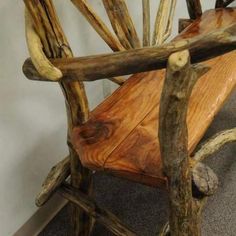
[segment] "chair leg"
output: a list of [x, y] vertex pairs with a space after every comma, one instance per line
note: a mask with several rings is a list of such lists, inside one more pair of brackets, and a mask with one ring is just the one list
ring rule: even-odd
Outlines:
[[190, 165], [190, 160], [188, 152], [188, 137], [186, 120], [188, 104], [192, 89], [195, 83], [200, 76], [206, 72], [206, 68], [202, 66], [191, 66], [190, 61], [189, 51], [185, 50], [185, 51], [175, 53], [170, 56], [168, 63], [165, 82], [162, 93], [160, 108], [160, 113], [159, 136], [161, 154], [163, 161], [163, 166], [164, 172], [168, 179], [169, 185], [170, 218], [169, 223], [171, 236], [201, 236], [200, 224], [201, 204], [195, 201], [192, 195], [192, 179]]
[[[71, 185], [76, 189], [77, 189], [83, 193], [90, 196], [92, 193], [92, 176], [91, 171], [81, 165], [79, 158], [75, 151], [72, 149], [70, 150], [71, 164]], [[70, 213], [71, 231], [70, 235], [73, 236], [89, 236], [91, 233], [93, 226], [93, 219], [76, 205], [72, 203], [70, 203]]]

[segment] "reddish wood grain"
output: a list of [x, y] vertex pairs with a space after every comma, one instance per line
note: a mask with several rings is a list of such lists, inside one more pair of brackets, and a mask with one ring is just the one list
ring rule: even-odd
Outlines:
[[[165, 187], [166, 182], [164, 176], [163, 178], [158, 138], [157, 138], [159, 105], [159, 101], [163, 83], [165, 70], [138, 74], [133, 76], [119, 89], [109, 97], [92, 112], [90, 120], [84, 125], [75, 129], [73, 133], [73, 142], [80, 157], [83, 164], [91, 169], [104, 170], [128, 179], [153, 186]], [[192, 152], [216, 114], [235, 87], [236, 81], [236, 51], [221, 56], [206, 62], [212, 69], [199, 80], [195, 86], [191, 96], [188, 113], [189, 147], [189, 152]], [[184, 30], [182, 34], [175, 39], [192, 37], [201, 34], [209, 33], [212, 30], [227, 26], [236, 21], [236, 10], [230, 9], [218, 9], [209, 11]]]

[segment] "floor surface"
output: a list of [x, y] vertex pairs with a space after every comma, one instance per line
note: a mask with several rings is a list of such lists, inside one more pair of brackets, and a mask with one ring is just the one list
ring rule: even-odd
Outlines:
[[[100, 173], [96, 173], [94, 178], [95, 182], [95, 199], [100, 205], [109, 209], [140, 235], [143, 236], [154, 236], [168, 219], [168, 204], [166, 192], [160, 190], [132, 183], [128, 181], [104, 175]], [[236, 236], [236, 143], [226, 146], [219, 152], [209, 159], [207, 162], [213, 169], [218, 176], [220, 181], [220, 185], [216, 194], [210, 198], [204, 211], [202, 229], [202, 236]], [[236, 92], [230, 99], [229, 99], [208, 130], [202, 141], [208, 138], [220, 130], [236, 127]], [[69, 236], [69, 229], [68, 210], [66, 206], [49, 224], [39, 236]], [[92, 236], [108, 236], [113, 235], [100, 225], [96, 224]]]

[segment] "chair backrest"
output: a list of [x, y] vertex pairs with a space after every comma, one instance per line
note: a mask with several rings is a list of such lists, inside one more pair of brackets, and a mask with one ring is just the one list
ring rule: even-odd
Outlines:
[[[96, 12], [86, 0], [71, 0], [97, 32], [113, 51], [120, 51], [153, 45], [159, 45], [164, 43], [166, 39], [170, 36], [172, 27], [174, 13], [177, 0], [160, 0], [154, 27], [154, 31], [151, 36], [150, 17], [150, 0], [142, 0], [143, 14], [143, 40], [140, 40], [131, 17], [125, 0], [102, 0], [104, 6], [111, 23], [114, 33], [110, 31], [110, 29], [96, 13]], [[59, 22], [52, 0], [46, 0], [42, 1], [36, 0], [24, 0], [27, 9], [26, 20], [27, 41], [32, 61], [38, 72], [47, 76], [51, 76], [55, 80], [61, 76], [61, 75], [46, 58], [51, 58], [72, 57], [73, 55], [69, 44]], [[61, 82], [62, 88], [66, 98], [70, 116], [70, 127], [77, 125], [87, 120], [89, 114], [86, 96], [82, 81], [73, 82], [69, 83]], [[202, 12], [200, 0], [186, 0], [189, 13], [191, 20], [201, 16]], [[216, 0], [216, 7], [226, 7], [233, 0], [223, 1]], [[179, 23], [185, 23], [185, 20]]]
[[140, 40], [137, 33], [132, 19], [125, 0], [102, 0], [104, 6], [111, 23], [115, 36], [109, 29], [103, 21], [92, 7], [92, 5], [89, 5], [87, 1], [75, 0], [71, 0], [74, 4], [86, 18], [89, 22], [108, 45], [115, 51], [126, 50], [134, 48], [139, 48], [143, 46], [157, 45], [163, 43], [169, 36], [171, 32], [172, 25], [175, 8], [176, 4], [176, 0], [161, 0], [158, 8], [155, 22], [154, 31], [151, 38], [150, 15], [150, 0], [142, 0], [143, 18], [143, 40]]

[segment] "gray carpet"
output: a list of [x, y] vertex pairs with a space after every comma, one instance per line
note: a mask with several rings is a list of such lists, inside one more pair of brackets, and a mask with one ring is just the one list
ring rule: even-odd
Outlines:
[[[95, 197], [97, 202], [102, 206], [110, 210], [114, 213], [140, 235], [145, 236], [151, 236], [156, 234], [160, 228], [168, 220], [168, 205], [166, 193], [160, 190], [133, 183], [113, 177], [107, 176], [97, 172], [94, 177], [95, 183]], [[214, 170], [218, 176], [220, 181], [220, 186], [216, 195], [209, 199], [208, 203], [204, 211], [202, 228], [203, 236], [236, 236], [236, 147], [235, 143], [226, 146], [212, 158], [210, 158], [207, 162]], [[236, 126], [236, 93], [234, 93], [217, 116], [203, 139], [204, 140], [221, 130], [231, 128]], [[66, 206], [39, 235], [42, 236], [69, 236], [68, 210]], [[93, 236], [108, 236], [113, 235], [100, 225], [96, 224], [93, 232]]]

